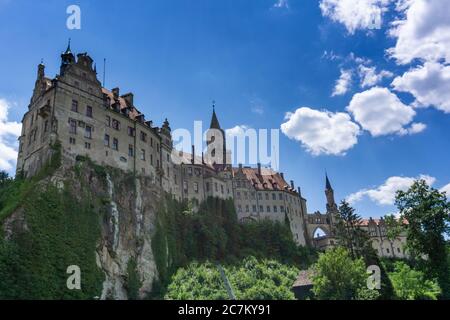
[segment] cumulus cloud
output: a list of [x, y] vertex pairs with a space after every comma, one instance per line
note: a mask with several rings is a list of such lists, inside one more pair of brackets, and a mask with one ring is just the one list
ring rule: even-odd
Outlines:
[[433, 185], [436, 180], [435, 178], [428, 175], [421, 175], [417, 177], [403, 177], [397, 176], [389, 177], [383, 184], [372, 189], [364, 189], [352, 194], [347, 197], [347, 201], [352, 204], [362, 200], [367, 197], [372, 201], [380, 205], [392, 205], [394, 204], [396, 192], [399, 190], [404, 191], [408, 190], [409, 188], [416, 180], [421, 179], [425, 180], [429, 185]]
[[281, 125], [281, 129], [284, 134], [291, 139], [299, 141], [308, 151], [314, 155], [319, 155], [323, 154], [330, 155], [343, 155], [357, 143], [357, 137], [360, 133], [360, 129], [358, 125], [353, 122], [347, 113], [334, 113], [327, 111], [322, 111], [316, 110], [306, 107], [302, 107], [297, 109], [294, 113], [287, 113], [285, 118], [286, 122]]
[[405, 127], [411, 123], [416, 113], [411, 107], [402, 103], [396, 95], [386, 88], [375, 87], [365, 91], [354, 95], [347, 109], [353, 115], [355, 120], [366, 130], [370, 132], [373, 137], [392, 134], [397, 134], [401, 135], [417, 133], [424, 129], [423, 124], [414, 124], [410, 127]]
[[388, 50], [388, 54], [394, 58], [400, 64], [406, 64], [415, 59], [428, 60], [426, 61], [434, 60], [445, 59], [448, 64], [450, 61], [450, 13], [448, 0], [404, 0], [399, 2], [398, 9], [403, 15], [401, 19], [393, 22], [389, 34], [397, 39], [395, 47]]
[[384, 78], [388, 78], [393, 77], [393, 73], [389, 71], [383, 70], [379, 72], [378, 73], [375, 66], [371, 67], [363, 65], [359, 65], [358, 68], [358, 74], [361, 80], [360, 84], [362, 88], [372, 87], [380, 83]]
[[423, 65], [413, 69], [394, 79], [392, 85], [394, 89], [398, 91], [411, 93], [415, 98], [418, 106], [434, 106], [438, 109], [443, 111], [446, 113], [450, 113], [450, 66], [445, 66], [436, 62], [427, 62]]
[[8, 121], [8, 110], [11, 106], [11, 103], [4, 99], [0, 99], [0, 170], [4, 170], [13, 173], [14, 166], [17, 159], [17, 150], [18, 146], [17, 139], [21, 133], [21, 124], [16, 122], [12, 122]]
[[340, 23], [344, 25], [350, 34], [354, 34], [356, 30], [378, 29], [381, 27], [383, 14], [388, 10], [388, 6], [393, 0], [322, 0], [319, 5], [323, 16], [329, 17], [332, 21]]
[[341, 73], [340, 77], [336, 82], [332, 95], [333, 96], [337, 96], [346, 94], [349, 90], [351, 85], [352, 79], [352, 74], [351, 70], [347, 70], [341, 69]]
[[247, 130], [251, 128], [250, 127], [246, 125], [236, 125], [235, 127], [228, 129], [225, 130], [227, 136], [231, 137], [240, 136], [244, 135]]
[[450, 183], [446, 185], [440, 189], [440, 192], [446, 192], [447, 197], [450, 201]]

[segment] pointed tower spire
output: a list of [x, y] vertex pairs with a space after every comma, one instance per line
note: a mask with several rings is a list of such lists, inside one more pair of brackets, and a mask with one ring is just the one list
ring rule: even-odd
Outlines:
[[68, 44], [67, 48], [65, 52], [65, 54], [70, 54], [71, 52], [71, 38], [68, 39]]
[[333, 190], [331, 186], [331, 184], [328, 177], [327, 172], [326, 175], [326, 190]]
[[213, 101], [213, 112], [210, 127], [210, 129], [221, 129], [220, 126], [217, 116], [215, 112], [215, 101]]

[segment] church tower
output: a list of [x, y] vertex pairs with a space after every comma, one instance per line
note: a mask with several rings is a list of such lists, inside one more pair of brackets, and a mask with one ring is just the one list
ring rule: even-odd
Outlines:
[[213, 111], [210, 126], [207, 132], [207, 158], [216, 168], [220, 169], [224, 169], [227, 165], [226, 141], [226, 137], [225, 132], [220, 126], [215, 110], [215, 104], [213, 101]]

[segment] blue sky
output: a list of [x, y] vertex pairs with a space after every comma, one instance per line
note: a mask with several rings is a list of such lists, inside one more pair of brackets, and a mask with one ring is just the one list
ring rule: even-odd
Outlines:
[[[136, 105], [158, 125], [167, 117], [173, 128], [193, 128], [194, 119], [209, 123], [213, 98], [222, 128], [244, 126], [252, 128], [280, 129], [280, 166], [287, 178], [295, 180], [307, 199], [309, 212], [325, 209], [324, 172], [328, 172], [338, 200], [351, 196], [352, 203], [361, 215], [374, 217], [395, 212], [392, 202], [393, 190], [407, 187], [413, 179], [422, 175], [438, 189], [450, 190], [449, 150], [450, 124], [449, 90], [450, 82], [450, 45], [445, 37], [436, 36], [436, 30], [448, 36], [450, 29], [449, 7], [444, 1], [414, 0], [402, 7], [402, 0], [362, 0], [282, 1], [278, 0], [218, 1], [207, 0], [185, 1], [62, 1], [0, 0], [0, 70], [0, 105], [8, 114], [0, 112], [0, 149], [4, 146], [14, 148], [12, 129], [26, 110], [35, 80], [37, 64], [43, 59], [48, 77], [58, 73], [61, 53], [67, 45], [67, 39], [72, 37], [72, 51], [88, 52], [102, 69], [103, 58], [107, 59], [106, 88], [119, 86], [122, 92], [134, 91]], [[66, 9], [71, 3], [81, 7], [81, 30], [66, 29]], [[443, 14], [436, 19], [420, 19], [434, 10]], [[13, 172], [11, 156], [3, 161], [3, 168]], [[368, 15], [379, 19], [375, 28], [366, 22]], [[400, 20], [407, 26], [396, 30], [392, 22]], [[422, 4], [429, 5], [431, 10], [418, 10]], [[438, 46], [431, 49], [423, 45], [428, 42]], [[428, 22], [424, 25], [416, 25], [423, 20]]]

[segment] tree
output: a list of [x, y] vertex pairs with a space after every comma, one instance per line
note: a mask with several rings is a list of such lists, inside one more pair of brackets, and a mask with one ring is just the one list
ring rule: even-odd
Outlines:
[[372, 260], [375, 254], [373, 249], [371, 243], [368, 233], [360, 227], [362, 219], [359, 215], [355, 213], [355, 209], [350, 206], [344, 199], [339, 206], [339, 213], [336, 228], [336, 236], [340, 245], [348, 249], [352, 258], [364, 257], [367, 263], [369, 259]]
[[376, 299], [379, 295], [375, 292], [369, 292], [367, 288], [367, 276], [365, 263], [362, 258], [353, 260], [350, 255], [348, 250], [342, 247], [336, 247], [325, 252], [320, 255], [318, 261], [313, 267], [313, 291], [317, 299], [324, 300], [346, 300], [367, 298]]
[[407, 237], [407, 248], [411, 255], [419, 259], [426, 260], [428, 278], [432, 278], [436, 277], [441, 288], [444, 298], [450, 298], [450, 286], [449, 267], [447, 257], [445, 235], [449, 235], [450, 209], [450, 203], [447, 201], [446, 194], [428, 186], [424, 180], [418, 180], [406, 191], [397, 191], [395, 204], [396, 203], [402, 218], [408, 220]]
[[438, 285], [435, 281], [427, 280], [422, 272], [412, 269], [406, 264], [403, 262], [396, 262], [394, 268], [394, 272], [389, 273], [389, 276], [393, 285], [395, 294], [398, 299], [415, 300], [436, 300], [440, 293], [440, 289]]

